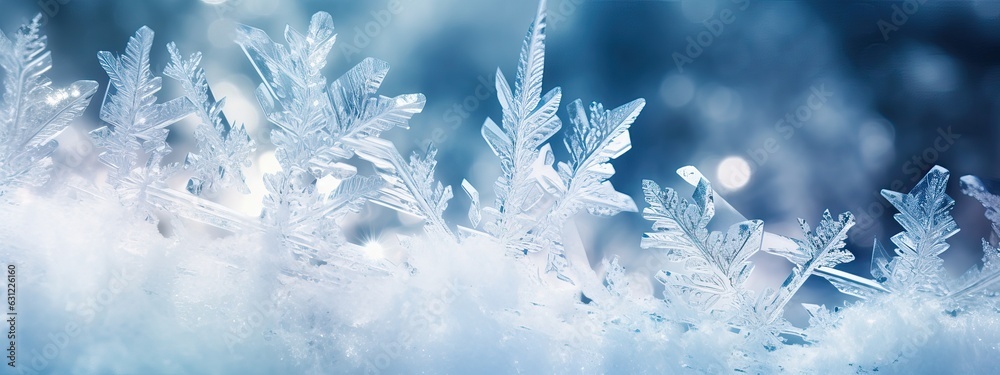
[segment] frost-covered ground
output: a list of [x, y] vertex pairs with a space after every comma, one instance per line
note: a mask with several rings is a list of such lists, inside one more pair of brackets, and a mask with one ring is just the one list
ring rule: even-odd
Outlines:
[[[671, 313], [662, 302], [633, 288], [619, 297], [598, 293], [588, 305], [581, 302], [579, 292], [552, 278], [526, 279], [536, 265], [504, 255], [495, 243], [473, 242], [463, 244], [416, 237], [405, 260], [407, 271], [395, 276], [359, 276], [344, 286], [283, 276], [282, 267], [296, 267], [261, 235], [236, 235], [214, 238], [192, 232], [166, 238], [152, 224], [136, 220], [117, 203], [58, 195], [51, 197], [26, 197], [17, 204], [4, 204], [0, 222], [3, 258], [19, 268], [19, 369], [29, 373], [415, 373], [515, 373], [620, 373], [731, 372], [733, 363], [752, 362], [752, 367], [766, 373], [979, 373], [1000, 366], [1000, 316], [993, 310], [947, 314], [938, 302], [900, 296], [854, 304], [841, 311], [834, 327], [816, 327], [815, 344], [782, 346], [773, 351], [748, 349], [726, 326], [706, 321], [695, 329], [660, 318]], [[750, 350], [754, 360], [741, 359], [734, 349]]]

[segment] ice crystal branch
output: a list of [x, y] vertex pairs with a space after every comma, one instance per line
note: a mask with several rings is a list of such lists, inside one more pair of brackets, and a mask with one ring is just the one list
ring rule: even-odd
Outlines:
[[[742, 353], [734, 358], [736, 368], [749, 369], [762, 364], [747, 359], [756, 357], [759, 350], [772, 351], [785, 340], [782, 335], [805, 336], [805, 332], [791, 325], [782, 317], [787, 304], [810, 276], [833, 272], [832, 267], [853, 259], [853, 255], [844, 248], [847, 232], [854, 224], [853, 215], [845, 213], [834, 219], [829, 211], [824, 212], [821, 223], [814, 230], [803, 220], [799, 220], [804, 239], [792, 239], [765, 233], [760, 220], [746, 220], [737, 212], [740, 221], [730, 226], [726, 232], [708, 230], [708, 225], [715, 216], [716, 197], [709, 182], [694, 167], [685, 167], [678, 170], [679, 175], [696, 186], [691, 204], [672, 189], [662, 189], [652, 181], [644, 181], [644, 190], [648, 206], [643, 212], [645, 219], [653, 221], [653, 231], [644, 235], [641, 246], [658, 252], [656, 256], [666, 262], [675, 262], [680, 269], [660, 270], [655, 278], [665, 285], [664, 299], [678, 315], [680, 322], [696, 325], [706, 321], [716, 320], [724, 323], [743, 337], [743, 343], [737, 350]], [[777, 292], [767, 289], [758, 293], [747, 288], [745, 284], [753, 268], [750, 258], [762, 248], [765, 243], [770, 243], [767, 252], [784, 257], [796, 266]], [[723, 206], [728, 207], [724, 200], [719, 198]]]
[[205, 72], [200, 66], [201, 53], [194, 53], [185, 61], [174, 43], [169, 43], [168, 50], [172, 60], [165, 70], [164, 74], [181, 82], [185, 96], [197, 110], [195, 112], [200, 122], [194, 133], [200, 152], [187, 154], [184, 167], [194, 171], [194, 175], [187, 184], [186, 188], [191, 194], [200, 195], [203, 190], [215, 191], [221, 186], [234, 188], [245, 195], [249, 192], [242, 169], [250, 165], [250, 159], [256, 148], [243, 126], [231, 126], [222, 111], [225, 102], [224, 98], [216, 101], [207, 82]]
[[[947, 297], [954, 301], [988, 289], [1000, 279], [1000, 270], [996, 248], [987, 241], [983, 241], [984, 256], [982, 269], [974, 266], [959, 280], [947, 280], [944, 268], [944, 261], [938, 256], [949, 248], [946, 240], [960, 231], [950, 213], [956, 202], [945, 193], [950, 173], [946, 169], [935, 165], [907, 195], [883, 189], [882, 195], [900, 211], [895, 217], [905, 230], [891, 238], [897, 247], [893, 257], [876, 238], [872, 250], [871, 274], [874, 280], [870, 280], [850, 274], [824, 274], [841, 292], [863, 298], [871, 298], [885, 292], [901, 293], [924, 292], [935, 298]], [[970, 175], [962, 178], [962, 188], [965, 193], [979, 199], [987, 208], [986, 214], [994, 223], [994, 231], [996, 231], [996, 196], [988, 191], [980, 180]]]
[[431, 144], [424, 155], [413, 153], [407, 163], [391, 143], [380, 139], [370, 139], [365, 147], [356, 149], [357, 155], [363, 159], [370, 161], [386, 182], [380, 190], [380, 199], [376, 202], [423, 219], [427, 222], [429, 230], [451, 237], [454, 236], [442, 216], [453, 194], [451, 186], [446, 186], [434, 180], [434, 171], [437, 163], [435, 159], [437, 151]]
[[897, 247], [895, 252], [897, 256], [886, 265], [888, 287], [897, 291], [925, 291], [940, 294], [944, 292], [943, 278], [946, 274], [940, 254], [947, 250], [950, 245], [945, 241], [960, 230], [950, 214], [955, 202], [945, 191], [950, 173], [945, 169], [936, 165], [908, 194], [885, 190], [881, 193], [900, 212], [893, 216], [905, 231], [892, 236], [892, 241]]
[[[391, 208], [423, 218], [435, 228], [448, 232], [441, 215], [447, 201], [444, 189], [438, 194], [425, 186], [428, 171], [416, 168], [434, 164], [406, 164], [390, 142], [377, 138], [381, 132], [397, 127], [407, 128], [409, 119], [423, 109], [425, 100], [422, 94], [407, 94], [389, 98], [376, 93], [388, 71], [388, 63], [374, 59], [365, 59], [328, 86], [322, 72], [328, 54], [336, 39], [332, 18], [327, 13], [319, 12], [312, 17], [307, 35], [303, 35], [288, 27], [285, 32], [286, 46], [273, 42], [262, 30], [242, 25], [237, 40], [264, 82], [257, 88], [257, 97], [269, 120], [279, 126], [271, 134], [271, 141], [277, 147], [276, 156], [285, 173], [287, 188], [268, 189], [270, 193], [313, 191], [316, 180], [329, 176], [342, 179], [354, 176], [356, 167], [340, 162], [356, 154], [374, 164], [386, 183], [380, 186], [380, 193], [366, 192], [366, 197]], [[305, 205], [301, 209], [327, 212], [330, 207]], [[272, 197], [272, 201], [286, 201], [297, 197]]]
[[153, 30], [143, 26], [128, 40], [125, 55], [117, 56], [104, 50], [98, 54], [99, 61], [111, 79], [99, 117], [108, 124], [91, 132], [91, 137], [98, 146], [104, 148], [99, 159], [110, 168], [109, 182], [131, 202], [144, 203], [147, 186], [161, 182], [167, 173], [161, 165], [162, 159], [172, 150], [165, 140], [169, 132], [165, 128], [195, 111], [191, 102], [185, 98], [176, 98], [165, 103], [157, 103], [156, 93], [161, 89], [162, 79], [151, 73], [149, 57], [154, 35]]
[[558, 173], [561, 183], [556, 185], [555, 202], [549, 212], [533, 230], [538, 233], [538, 239], [548, 244], [549, 254], [548, 271], [556, 272], [560, 278], [567, 279], [561, 272], [560, 265], [565, 264], [561, 240], [561, 230], [568, 219], [581, 210], [586, 210], [594, 215], [612, 216], [624, 211], [635, 212], [637, 208], [631, 197], [617, 191], [608, 180], [616, 171], [609, 161], [622, 155], [632, 147], [628, 130], [645, 105], [644, 99], [638, 99], [612, 110], [607, 110], [599, 103], [593, 103], [590, 107], [589, 117], [580, 99], [571, 102], [567, 109], [572, 126], [567, 133], [564, 142], [570, 156], [569, 162], [558, 162]]
[[749, 293], [744, 285], [754, 266], [748, 259], [760, 249], [764, 225], [758, 220], [745, 221], [730, 226], [726, 233], [710, 231], [706, 228], [716, 212], [713, 201], [714, 192], [707, 180], [701, 179], [693, 195], [694, 202], [690, 203], [671, 188], [661, 189], [655, 182], [648, 180], [643, 181], [646, 202], [650, 205], [642, 211], [645, 218], [653, 222], [653, 232], [645, 233], [642, 239], [641, 248], [660, 250], [667, 261], [684, 263], [685, 269], [679, 272], [660, 271], [656, 278], [687, 304], [705, 313], [719, 312], [728, 313], [734, 311], [738, 297]]
[[46, 50], [47, 38], [40, 34], [41, 14], [20, 28], [10, 37], [0, 31], [0, 67], [5, 72], [3, 82], [3, 97], [0, 103], [0, 195], [20, 186], [37, 186], [47, 182], [51, 163], [50, 156], [59, 144], [54, 140], [72, 121], [79, 117], [87, 106], [99, 86], [93, 81], [77, 81], [65, 88], [57, 89], [52, 87], [51, 81], [43, 74], [52, 68], [51, 53]]
[[992, 223], [993, 235], [993, 240], [1000, 240], [1000, 196], [991, 188], [990, 184], [974, 176], [963, 176], [960, 180], [963, 193], [976, 199], [985, 207], [986, 211], [985, 215]]
[[335, 248], [344, 244], [337, 226], [337, 220], [350, 212], [357, 212], [373, 191], [377, 191], [383, 185], [382, 180], [375, 177], [356, 176], [346, 179], [335, 189], [327, 195], [323, 195], [316, 191], [314, 185], [299, 186], [291, 182], [293, 178], [288, 172], [264, 175], [265, 186], [269, 193], [264, 199], [263, 219], [265, 224], [276, 229], [284, 237], [298, 236], [326, 242], [328, 246]]
[[257, 89], [257, 97], [268, 119], [279, 127], [271, 132], [271, 141], [277, 147], [276, 156], [282, 167], [298, 178], [306, 178], [301, 174], [310, 173], [315, 179], [340, 170], [338, 175], [353, 175], [353, 168], [332, 163], [337, 159], [351, 156], [337, 147], [331, 135], [334, 124], [330, 124], [333, 111], [330, 99], [326, 92], [326, 80], [321, 71], [326, 64], [326, 57], [334, 43], [333, 22], [329, 14], [321, 12], [312, 17], [307, 35], [303, 35], [287, 26], [285, 34], [289, 47], [274, 42], [260, 29], [240, 25], [237, 40], [264, 82]]
[[[554, 158], [547, 141], [561, 129], [561, 120], [555, 115], [561, 99], [561, 90], [556, 88], [541, 96], [544, 66], [545, 12], [545, 1], [541, 1], [537, 14], [523, 43], [513, 92], [501, 70], [497, 69], [496, 86], [503, 113], [501, 127], [491, 119], [487, 119], [482, 128], [482, 135], [501, 163], [501, 174], [495, 184], [496, 201], [495, 206], [471, 213], [469, 218], [478, 223], [483, 215], [488, 219], [483, 224], [484, 229], [511, 250], [522, 253], [539, 251], [542, 247], [527, 234], [536, 224], [537, 211], [543, 209], [540, 204], [548, 191], [558, 184], [559, 177], [552, 168]], [[473, 200], [478, 202], [478, 192], [470, 184], [462, 183]], [[474, 202], [473, 209], [479, 204]]]
[[849, 251], [844, 248], [848, 230], [855, 224], [853, 215], [849, 212], [842, 214], [835, 220], [827, 209], [823, 215], [821, 222], [814, 233], [803, 219], [798, 219], [805, 238], [801, 240], [792, 239], [799, 247], [792, 249], [767, 249], [770, 253], [784, 257], [794, 264], [794, 268], [777, 293], [768, 317], [767, 321], [772, 322], [779, 317], [785, 306], [811, 275], [815, 274], [820, 267], [834, 267], [840, 264], [852, 261], [855, 257]]

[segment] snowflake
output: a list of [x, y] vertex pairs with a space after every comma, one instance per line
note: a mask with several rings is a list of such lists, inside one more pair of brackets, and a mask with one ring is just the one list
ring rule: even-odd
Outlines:
[[[653, 224], [640, 240], [641, 253], [666, 262], [629, 273], [630, 257], [609, 253], [595, 273], [570, 224], [578, 213], [607, 216], [639, 210], [634, 200], [612, 186], [613, 162], [631, 149], [630, 129], [647, 103], [640, 98], [616, 107], [574, 99], [566, 107], [567, 129], [558, 114], [563, 92], [557, 87], [543, 94], [547, 3], [542, 0], [524, 41], [513, 82], [498, 69], [495, 83], [503, 117], [498, 123], [486, 118], [480, 132], [500, 163], [493, 205], [484, 208], [479, 191], [466, 179], [461, 183], [471, 200], [469, 219], [475, 229], [454, 228], [443, 218], [454, 190], [435, 178], [437, 149], [432, 145], [407, 157], [380, 134], [405, 127], [426, 105], [421, 93], [386, 97], [377, 93], [390, 68], [386, 62], [368, 58], [329, 83], [323, 72], [337, 36], [329, 13], [314, 14], [305, 34], [288, 27], [281, 45], [259, 29], [240, 25], [236, 39], [262, 80], [255, 94], [273, 129], [269, 135], [280, 170], [264, 174], [261, 215], [245, 215], [212, 200], [226, 193], [250, 191], [245, 172], [258, 149], [244, 126], [231, 124], [224, 113], [225, 98], [215, 98], [197, 52], [184, 57], [175, 43], [166, 44], [170, 59], [162, 73], [178, 82], [183, 96], [160, 102], [161, 79], [151, 69], [152, 30], [143, 26], [129, 40], [122, 56], [102, 51], [97, 57], [111, 81], [99, 113], [104, 125], [91, 133], [113, 189], [93, 192], [98, 198], [116, 200], [155, 223], [164, 214], [237, 233], [224, 239], [226, 255], [191, 253], [229, 271], [217, 275], [254, 279], [279, 298], [267, 304], [282, 324], [266, 327], [265, 342], [277, 335], [289, 343], [290, 360], [314, 363], [314, 372], [328, 372], [322, 363], [355, 370], [372, 365], [357, 356], [383, 344], [412, 340], [435, 350], [420, 350], [418, 363], [431, 363], [451, 338], [488, 337], [488, 346], [459, 349], [496, 351], [496, 339], [531, 362], [547, 346], [556, 364], [615, 370], [618, 355], [649, 369], [706, 372], [870, 372], [903, 369], [908, 355], [904, 334], [918, 324], [922, 334], [952, 337], [955, 329], [978, 330], [982, 320], [994, 321], [1000, 294], [1000, 196], [994, 183], [972, 176], [961, 177], [961, 191], [981, 202], [992, 225], [990, 236], [982, 239], [983, 261], [958, 278], [948, 277], [942, 257], [959, 228], [951, 214], [956, 202], [947, 194], [950, 172], [936, 165], [910, 192], [881, 192], [899, 212], [894, 217], [904, 230], [893, 236], [891, 252], [875, 239], [869, 278], [835, 269], [855, 258], [845, 244], [855, 216], [824, 211], [814, 226], [799, 218], [800, 237], [790, 238], [766, 231], [764, 221], [746, 219], [713, 190], [711, 182], [692, 166], [678, 169], [680, 177], [695, 188], [690, 198], [645, 179], [643, 217]], [[5, 71], [0, 126], [0, 194], [45, 182], [56, 136], [86, 108], [98, 84], [82, 80], [57, 91], [43, 75], [51, 66], [37, 17], [10, 38], [0, 33], [0, 65]], [[341, 230], [350, 214], [360, 211], [370, 202], [420, 219], [424, 233], [400, 235], [402, 266], [383, 256], [381, 243], [352, 244]], [[811, 276], [823, 277], [844, 293], [861, 299], [841, 307], [802, 303], [810, 325], [796, 327], [785, 316]], [[193, 134], [197, 147], [179, 163], [167, 163], [169, 125], [190, 117], [195, 123]], [[787, 259], [792, 270], [780, 285], [757, 287], [749, 281], [758, 258]], [[400, 322], [424, 304], [434, 322], [432, 339], [411, 335]], [[567, 160], [557, 162], [550, 141], [562, 130]], [[251, 247], [279, 259], [263, 265], [241, 251]], [[545, 283], [540, 266], [524, 259], [544, 259], [544, 272], [564, 282]], [[397, 351], [392, 366], [410, 365], [407, 349]], [[5, 245], [18, 221], [0, 225]], [[154, 276], [141, 286], [169, 290], [176, 284], [158, 285]], [[935, 336], [930, 345], [964, 347]], [[996, 333], [987, 327], [978, 341], [994, 340]], [[190, 283], [205, 275], [192, 272], [178, 279]], [[886, 337], [866, 339], [887, 332], [898, 335], [896, 345]], [[374, 172], [364, 176], [356, 163], [370, 164]], [[19, 244], [0, 248], [18, 254]], [[511, 370], [523, 370], [517, 356]], [[256, 289], [238, 285], [225, 291]]]

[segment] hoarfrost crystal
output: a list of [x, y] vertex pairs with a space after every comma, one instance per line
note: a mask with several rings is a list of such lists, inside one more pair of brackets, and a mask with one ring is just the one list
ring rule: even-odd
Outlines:
[[[422, 94], [408, 94], [390, 98], [375, 94], [389, 70], [388, 63], [368, 57], [328, 86], [322, 71], [336, 38], [332, 18], [329, 14], [320, 11], [312, 17], [307, 35], [303, 35], [288, 27], [285, 34], [288, 47], [275, 43], [262, 30], [241, 25], [237, 40], [264, 82], [257, 89], [257, 97], [268, 119], [277, 125], [271, 136], [282, 171], [266, 178], [269, 195], [266, 199], [264, 217], [270, 225], [299, 232], [307, 236], [316, 235], [328, 241], [338, 237], [328, 228], [336, 226], [336, 219], [366, 200], [372, 200], [394, 209], [421, 217], [441, 232], [450, 233], [441, 216], [450, 194], [443, 190], [438, 194], [427, 186], [433, 170], [419, 170], [433, 165], [433, 160], [407, 165], [390, 142], [377, 138], [380, 133], [396, 127], [407, 128], [409, 119], [423, 109], [425, 100]], [[384, 182], [356, 175], [356, 168], [340, 161], [351, 158], [355, 154], [374, 163]], [[326, 177], [340, 179], [345, 186], [326, 197], [316, 197], [315, 181]]]
[[204, 70], [200, 68], [201, 54], [197, 52], [184, 61], [175, 44], [171, 43], [167, 46], [172, 60], [163, 73], [181, 82], [187, 99], [195, 106], [199, 124], [195, 131], [199, 152], [187, 154], [183, 168], [193, 170], [195, 176], [190, 179], [186, 187], [191, 194], [200, 195], [206, 188], [213, 193], [221, 187], [231, 187], [244, 194], [250, 193], [242, 169], [250, 166], [249, 161], [256, 149], [255, 143], [251, 140], [244, 127], [230, 125], [222, 111], [225, 102], [224, 98], [216, 101], [208, 85]]
[[634, 212], [638, 209], [630, 197], [615, 190], [608, 180], [615, 172], [609, 161], [622, 155], [632, 147], [628, 130], [645, 105], [644, 99], [638, 99], [612, 110], [605, 110], [602, 104], [595, 102], [590, 106], [589, 115], [580, 99], [571, 102], [567, 108], [572, 127], [567, 130], [564, 143], [570, 156], [569, 162], [559, 162], [555, 170], [552, 166], [555, 160], [548, 140], [560, 130], [562, 123], [556, 113], [562, 96], [561, 90], [556, 87], [542, 97], [542, 79], [544, 68], [544, 46], [546, 21], [545, 4], [543, 0], [523, 44], [513, 93], [499, 68], [496, 77], [497, 92], [503, 111], [502, 128], [488, 118], [482, 128], [482, 135], [501, 162], [501, 174], [495, 184], [496, 202], [494, 207], [480, 208], [479, 191], [466, 181], [462, 185], [473, 201], [469, 216], [474, 225], [479, 225], [513, 252], [525, 254], [548, 250], [546, 272], [553, 272], [563, 281], [574, 282], [563, 272], [569, 264], [562, 241], [563, 229], [569, 219], [582, 210], [601, 216], [612, 216], [624, 211]]
[[[469, 229], [444, 220], [453, 188], [435, 179], [437, 150], [433, 145], [408, 157], [380, 134], [407, 126], [426, 104], [422, 94], [378, 95], [388, 63], [369, 57], [329, 83], [323, 72], [336, 39], [331, 15], [316, 12], [304, 34], [287, 27], [281, 45], [254, 27], [238, 26], [237, 41], [261, 79], [255, 95], [273, 128], [269, 135], [280, 168], [254, 183], [246, 172], [259, 151], [247, 128], [230, 123], [223, 111], [226, 99], [214, 97], [198, 52], [184, 56], [173, 42], [166, 45], [170, 60], [163, 72], [180, 86], [181, 97], [160, 101], [161, 79], [152, 70], [153, 31], [143, 26], [129, 40], [122, 56], [102, 51], [97, 57], [111, 80], [99, 112], [103, 126], [91, 132], [111, 188], [70, 180], [68, 194], [21, 200], [19, 194], [6, 194], [0, 204], [0, 254], [53, 280], [28, 286], [75, 301], [78, 294], [107, 295], [87, 287], [102, 284], [106, 262], [122, 266], [131, 277], [121, 291], [137, 309], [109, 302], [107, 319], [86, 320], [92, 330], [120, 335], [114, 345], [74, 348], [52, 360], [51, 372], [148, 372], [147, 365], [128, 362], [162, 350], [181, 360], [161, 364], [163, 372], [184, 372], [188, 363], [270, 373], [403, 372], [542, 371], [744, 373], [856, 373], [934, 371], [981, 371], [999, 366], [1000, 199], [994, 182], [971, 176], [961, 177], [961, 191], [982, 203], [993, 230], [982, 242], [983, 261], [958, 278], [948, 276], [942, 256], [959, 228], [950, 213], [956, 202], [947, 194], [949, 171], [936, 165], [909, 193], [883, 191], [904, 231], [892, 237], [892, 252], [875, 239], [869, 279], [836, 268], [855, 259], [845, 244], [855, 216], [825, 211], [815, 227], [800, 219], [800, 239], [767, 232], [762, 220], [749, 220], [733, 208], [693, 166], [676, 171], [694, 190], [690, 200], [649, 180], [643, 181], [644, 216], [653, 226], [639, 241], [639, 256], [583, 247], [572, 219], [583, 210], [602, 217], [637, 211], [635, 201], [612, 186], [613, 162], [631, 148], [630, 129], [647, 102], [640, 98], [616, 107], [574, 100], [566, 106], [567, 129], [558, 115], [563, 93], [558, 87], [543, 94], [547, 2], [542, 1], [523, 43], [513, 82], [497, 69], [496, 85], [502, 121], [485, 120], [480, 132], [500, 164], [491, 207], [469, 181], [461, 182], [470, 199]], [[43, 75], [52, 65], [38, 17], [10, 36], [0, 33], [4, 93], [0, 114], [0, 195], [45, 184], [56, 136], [84, 111], [98, 85], [82, 80], [58, 90]], [[371, 202], [417, 218], [421, 228], [384, 239], [374, 233], [356, 245], [343, 230]], [[857, 301], [840, 305], [801, 303], [808, 325], [786, 316], [798, 301], [815, 302], [801, 290], [811, 276], [820, 276]], [[169, 163], [168, 126], [190, 116], [196, 148], [179, 163]], [[260, 214], [245, 214], [221, 203], [225, 194], [248, 193], [253, 185], [264, 188]], [[756, 261], [790, 262], [790, 275], [767, 282]], [[57, 298], [34, 300], [54, 318], [79, 319]], [[562, 129], [568, 160], [557, 162], [550, 141]], [[81, 369], [75, 350], [99, 358]], [[934, 354], [966, 359], [944, 367]], [[486, 354], [472, 364], [461, 361], [470, 354]], [[244, 353], [218, 356], [219, 346]], [[371, 174], [359, 173], [359, 163], [370, 164]]]
[[110, 168], [109, 181], [118, 192], [125, 203], [143, 205], [147, 200], [147, 187], [162, 185], [164, 180], [175, 172], [175, 167], [162, 165], [163, 158], [172, 151], [166, 140], [169, 131], [165, 128], [194, 112], [194, 106], [185, 98], [177, 98], [158, 104], [156, 95], [162, 87], [162, 79], [151, 73], [149, 57], [153, 42], [154, 32], [147, 27], [141, 27], [128, 41], [125, 54], [120, 57], [104, 50], [98, 54], [99, 61], [111, 80], [99, 115], [107, 125], [90, 132], [96, 145], [103, 148], [99, 159]]
[[10, 37], [0, 31], [0, 67], [5, 72], [3, 82], [4, 91], [0, 107], [0, 185], [0, 195], [22, 186], [39, 186], [48, 180], [51, 163], [49, 157], [59, 145], [55, 139], [70, 123], [81, 115], [99, 86], [93, 81], [78, 81], [65, 88], [55, 89], [44, 73], [52, 68], [51, 53], [46, 50], [47, 38], [39, 33], [42, 16], [38, 15], [28, 24], [23, 26]]

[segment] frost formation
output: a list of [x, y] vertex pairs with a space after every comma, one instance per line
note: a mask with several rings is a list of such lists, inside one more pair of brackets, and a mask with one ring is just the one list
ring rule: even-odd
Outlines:
[[[970, 176], [960, 178], [961, 191], [981, 202], [994, 232], [982, 240], [983, 260], [956, 279], [948, 275], [942, 255], [959, 229], [951, 214], [955, 201], [946, 194], [950, 172], [936, 165], [909, 193], [883, 191], [904, 231], [891, 237], [892, 252], [875, 239], [870, 275], [855, 275], [836, 268], [855, 259], [845, 242], [854, 222], [853, 214], [823, 212], [817, 226], [800, 219], [799, 239], [767, 232], [763, 221], [746, 219], [713, 190], [711, 182], [692, 166], [677, 171], [694, 189], [692, 197], [644, 180], [644, 217], [652, 226], [641, 238], [640, 249], [656, 263], [635, 267], [613, 253], [593, 269], [573, 230], [573, 217], [584, 211], [601, 217], [639, 210], [633, 199], [612, 186], [613, 162], [631, 148], [629, 130], [646, 104], [641, 98], [613, 108], [576, 99], [565, 106], [566, 130], [559, 115], [562, 91], [556, 86], [543, 94], [546, 6], [543, 0], [524, 40], [514, 81], [497, 69], [496, 85], [502, 118], [485, 120], [480, 133], [500, 163], [491, 206], [469, 180], [461, 183], [471, 201], [470, 229], [443, 219], [454, 191], [435, 178], [437, 148], [406, 157], [380, 134], [407, 126], [426, 104], [421, 93], [384, 97], [377, 92], [390, 67], [383, 61], [367, 58], [329, 83], [323, 72], [336, 39], [331, 15], [316, 12], [304, 34], [287, 27], [282, 44], [252, 26], [239, 26], [236, 39], [261, 79], [255, 95], [273, 128], [269, 138], [281, 170], [263, 175], [264, 194], [260, 216], [247, 216], [216, 201], [226, 193], [250, 193], [246, 175], [258, 146], [244, 126], [230, 123], [223, 112], [226, 99], [214, 97], [198, 52], [185, 57], [173, 42], [166, 45], [170, 59], [162, 72], [181, 88], [182, 96], [161, 101], [162, 78], [152, 72], [153, 31], [143, 26], [127, 42], [124, 53], [99, 52], [98, 59], [110, 79], [99, 115], [103, 125], [90, 133], [108, 173], [107, 187], [71, 186], [103, 201], [118, 201], [125, 210], [113, 219], [124, 229], [99, 232], [124, 244], [142, 237], [155, 255], [107, 252], [142, 270], [151, 263], [171, 265], [130, 286], [130, 298], [149, 303], [161, 325], [207, 330], [198, 345], [278, 349], [289, 360], [267, 371], [404, 370], [446, 363], [456, 372], [487, 364], [508, 372], [580, 368], [584, 371], [794, 373], [865, 373], [928, 370], [926, 359], [907, 354], [911, 347], [930, 353], [1000, 341], [996, 300], [1000, 275], [1000, 196], [993, 182]], [[82, 114], [99, 85], [83, 80], [55, 90], [43, 75], [52, 66], [37, 17], [10, 37], [0, 32], [0, 64], [5, 74], [0, 123], [0, 194], [45, 184], [59, 133]], [[388, 256], [377, 240], [357, 245], [348, 239], [341, 226], [370, 202], [419, 219], [423, 232], [398, 237], [402, 255]], [[790, 314], [804, 284], [813, 276], [823, 277], [854, 302], [831, 308], [802, 302], [809, 324], [792, 323]], [[192, 119], [197, 147], [178, 163], [167, 163], [169, 125]], [[757, 260], [777, 256], [791, 263], [791, 271], [780, 285], [760, 287], [751, 282]], [[44, 265], [60, 256], [23, 251], [24, 245], [3, 245], [3, 255]], [[28, 243], [18, 236], [23, 220], [0, 218], [4, 243]], [[250, 305], [261, 318], [224, 332], [210, 330], [248, 311]], [[37, 202], [3, 202], [5, 211], [26, 217]], [[550, 142], [561, 130], [568, 159], [556, 162]], [[193, 222], [228, 234], [223, 239], [200, 237]], [[470, 352], [491, 354], [476, 364], [454, 362]], [[176, 231], [167, 239], [150, 226], [165, 223]], [[867, 339], [866, 332], [878, 328], [890, 334], [881, 341]], [[983, 369], [997, 359], [974, 358], [972, 369]], [[905, 340], [916, 324], [927, 340]], [[357, 162], [369, 163], [374, 173], [359, 173]], [[252, 287], [226, 289], [234, 278]], [[72, 194], [74, 204], [101, 206]], [[234, 363], [259, 372], [255, 361]], [[955, 345], [954, 336], [979, 338]], [[190, 311], [192, 306], [210, 306], [208, 313]], [[321, 181], [334, 181], [332, 190], [320, 189]], [[731, 223], [716, 212], [730, 209]]]

